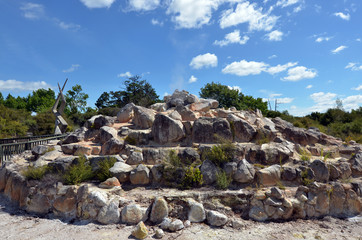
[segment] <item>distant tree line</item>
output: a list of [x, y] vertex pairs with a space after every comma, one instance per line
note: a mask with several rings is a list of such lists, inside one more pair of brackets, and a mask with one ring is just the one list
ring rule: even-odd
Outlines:
[[[233, 107], [239, 110], [261, 110], [265, 117], [280, 117], [292, 123], [296, 126], [305, 128], [314, 127], [318, 127], [322, 132], [339, 137], [345, 140], [354, 139], [362, 144], [362, 107], [347, 113], [343, 108], [343, 104], [341, 100], [337, 100], [335, 108], [328, 109], [326, 113], [314, 112], [304, 117], [295, 117], [291, 115], [286, 111], [281, 112], [268, 110], [267, 102], [260, 98], [255, 98], [251, 96], [245, 95], [240, 91], [219, 83], [211, 82], [202, 87], [199, 94], [203, 98], [210, 98], [218, 100], [220, 107], [228, 108]], [[123, 88], [118, 91], [103, 92], [96, 102], [96, 108], [92, 108], [87, 105], [88, 94], [84, 93], [82, 87], [78, 84], [72, 87], [66, 92], [65, 97], [67, 102], [64, 116], [69, 124], [69, 131], [84, 124], [87, 119], [97, 114], [102, 114], [112, 116], [116, 116], [120, 108], [131, 102], [137, 105], [147, 107], [153, 104], [161, 101], [155, 90], [149, 82], [136, 75], [127, 79], [123, 83]], [[29, 133], [36, 135], [51, 134], [54, 130], [54, 126], [55, 118], [51, 112], [51, 108], [55, 102], [56, 95], [52, 89], [38, 89], [30, 94], [26, 97], [13, 97], [10, 93], [5, 99], [0, 91], [0, 138], [9, 137], [23, 136]]]

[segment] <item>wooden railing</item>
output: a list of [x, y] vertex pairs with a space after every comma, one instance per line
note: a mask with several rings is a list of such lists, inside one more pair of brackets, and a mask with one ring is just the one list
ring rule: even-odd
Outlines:
[[38, 145], [42, 145], [47, 143], [52, 140], [62, 139], [63, 138], [67, 136], [67, 134], [64, 134], [60, 135], [46, 135], [34, 137], [20, 138], [15, 138], [10, 141], [11, 140], [12, 139], [0, 139], [7, 143], [9, 141], [12, 143], [1, 144], [0, 147], [0, 166], [3, 166], [6, 162], [10, 160], [11, 156], [15, 154], [19, 154], [27, 150], [31, 150], [34, 147]]
[[13, 143], [26, 142], [38, 139], [50, 138], [51, 137], [58, 136], [56, 135], [52, 134], [50, 135], [46, 135], [32, 136], [24, 137], [12, 138], [8, 138], [0, 139], [0, 145], [4, 144]]

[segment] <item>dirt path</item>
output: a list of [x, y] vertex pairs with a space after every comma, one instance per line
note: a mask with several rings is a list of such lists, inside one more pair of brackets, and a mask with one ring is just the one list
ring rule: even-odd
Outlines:
[[[211, 228], [204, 224], [195, 224], [188, 228], [176, 233], [167, 233], [163, 239], [195, 240], [204, 239], [261, 239], [265, 240], [272, 239], [284, 240], [295, 239], [322, 239], [331, 240], [333, 239], [362, 240], [362, 216], [358, 216], [348, 221], [327, 217], [322, 220], [300, 220], [281, 223], [259, 223], [251, 221], [240, 220], [240, 229], [236, 229], [229, 226], [222, 228]], [[105, 226], [92, 223], [82, 222], [68, 223], [55, 219], [40, 218], [30, 215], [18, 210], [7, 201], [1, 193], [0, 196], [0, 240], [11, 239], [17, 240], [34, 239], [60, 239], [58, 240], [87, 239], [107, 240], [115, 239], [119, 240], [128, 239], [133, 239], [130, 236], [133, 226], [118, 225], [109, 225]], [[146, 239], [152, 239], [154, 230], [151, 226], [149, 229], [152, 235]]]

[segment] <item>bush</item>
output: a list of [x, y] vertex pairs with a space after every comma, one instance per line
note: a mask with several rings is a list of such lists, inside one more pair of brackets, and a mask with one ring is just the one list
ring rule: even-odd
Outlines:
[[105, 159], [104, 160], [99, 162], [98, 165], [99, 169], [97, 171], [95, 175], [97, 179], [103, 182], [103, 181], [107, 180], [107, 179], [112, 177], [111, 172], [110, 174], [109, 170], [117, 161], [117, 159], [113, 157], [109, 157]]
[[236, 151], [236, 147], [235, 146], [232, 142], [228, 142], [224, 141], [224, 143], [217, 145], [213, 146], [210, 150], [203, 154], [203, 158], [211, 161], [217, 165], [217, 166], [221, 167], [222, 164], [232, 161], [234, 157]]
[[128, 135], [125, 139], [125, 142], [128, 144], [133, 145], [137, 145], [137, 140], [134, 138]]
[[89, 163], [84, 156], [80, 156], [78, 160], [78, 163], [69, 167], [67, 171], [66, 171], [63, 176], [65, 184], [73, 185], [78, 184], [87, 180], [91, 179], [93, 176], [92, 168]]
[[299, 152], [300, 156], [301, 154], [301, 159], [302, 161], [306, 161], [309, 162], [311, 157], [311, 156], [305, 149], [301, 148]]
[[199, 168], [195, 168], [191, 166], [186, 170], [184, 180], [183, 178], [182, 184], [183, 188], [199, 187], [200, 186], [203, 184], [203, 176]]
[[28, 166], [26, 170], [23, 171], [23, 175], [25, 176], [27, 180], [41, 180], [48, 171], [49, 169], [48, 165], [45, 165], [40, 167]]
[[219, 169], [219, 171], [216, 176], [216, 185], [218, 189], [227, 189], [232, 181], [232, 179], [231, 177], [227, 175], [225, 171], [221, 169]]

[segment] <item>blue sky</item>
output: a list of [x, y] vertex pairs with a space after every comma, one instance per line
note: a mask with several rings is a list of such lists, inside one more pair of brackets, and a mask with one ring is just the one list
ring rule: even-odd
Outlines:
[[89, 96], [88, 104], [92, 107], [103, 91], [119, 91], [126, 76], [140, 75], [152, 84], [161, 98], [177, 89], [183, 89], [197, 95], [206, 83], [213, 81], [239, 89], [245, 94], [268, 99], [273, 105], [276, 98], [280, 104], [277, 110], [286, 110], [295, 115], [304, 115], [314, 111], [323, 111], [334, 106], [337, 98], [341, 99], [346, 110], [355, 109], [362, 105], [362, 2], [358, 0], [268, 0], [253, 1], [239, 0], [66, 0], [60, 1], [22, 0], [0, 0], [0, 90], [4, 96], [8, 94], [24, 96], [36, 89], [50, 87], [57, 91], [57, 83], [63, 83], [65, 78], [69, 78], [66, 90], [78, 83]]

